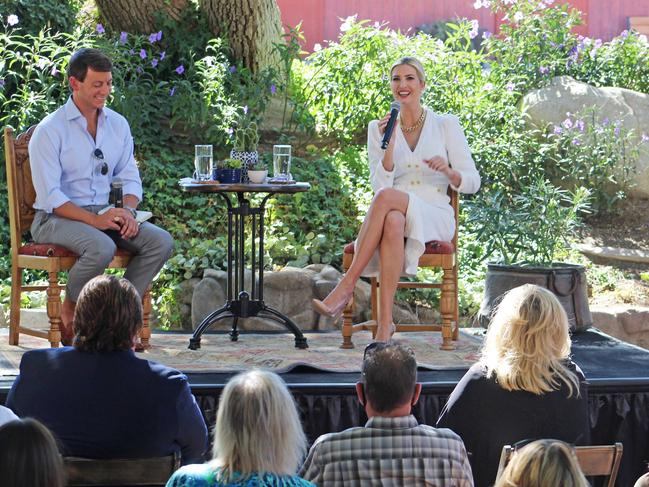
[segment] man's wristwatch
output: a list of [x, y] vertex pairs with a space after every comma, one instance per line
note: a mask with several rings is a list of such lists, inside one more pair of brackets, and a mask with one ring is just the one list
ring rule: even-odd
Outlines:
[[124, 209], [128, 210], [130, 212], [134, 219], [138, 218], [137, 217], [137, 210], [133, 208], [126, 206], [124, 206]]

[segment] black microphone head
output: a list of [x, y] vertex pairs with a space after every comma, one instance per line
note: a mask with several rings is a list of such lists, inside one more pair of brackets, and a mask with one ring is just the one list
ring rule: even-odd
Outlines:
[[390, 110], [390, 111], [395, 110], [399, 112], [400, 111], [400, 107], [401, 105], [399, 101], [394, 101], [391, 103]]

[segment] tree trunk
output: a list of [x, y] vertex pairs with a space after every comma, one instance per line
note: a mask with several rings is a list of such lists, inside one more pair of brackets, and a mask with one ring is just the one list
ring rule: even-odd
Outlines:
[[279, 65], [279, 57], [272, 43], [282, 42], [282, 29], [280, 12], [275, 0], [200, 0], [200, 7], [205, 13], [211, 30], [216, 36], [225, 34], [228, 39], [234, 58], [242, 60], [244, 66], [254, 72], [258, 72], [266, 67]]
[[147, 34], [155, 31], [154, 14], [159, 11], [163, 11], [171, 18], [177, 21], [181, 18], [181, 13], [184, 8], [188, 8], [189, 0], [184, 0], [95, 0], [100, 14], [100, 18], [107, 28], [115, 32], [125, 31], [131, 33]]

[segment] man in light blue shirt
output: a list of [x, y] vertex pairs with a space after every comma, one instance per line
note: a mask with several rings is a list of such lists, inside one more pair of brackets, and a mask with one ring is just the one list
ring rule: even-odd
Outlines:
[[[148, 222], [137, 225], [135, 210], [142, 198], [141, 180], [133, 155], [133, 141], [128, 123], [123, 116], [104, 106], [112, 88], [112, 64], [109, 58], [99, 50], [85, 48], [73, 53], [68, 66], [68, 76], [72, 94], [66, 104], [48, 116], [37, 126], [29, 145], [31, 171], [36, 194], [34, 207], [37, 211], [31, 229], [34, 240], [39, 243], [52, 243], [66, 247], [80, 256], [69, 272], [65, 298], [62, 308], [62, 342], [69, 345], [73, 337], [72, 322], [76, 300], [84, 284], [104, 271], [114, 256], [116, 247], [124, 248], [134, 253], [124, 277], [131, 282], [142, 296], [149, 284], [173, 251], [173, 241], [168, 232]], [[108, 204], [111, 181], [121, 179], [123, 186], [123, 208], [112, 208], [101, 215], [97, 213]]]

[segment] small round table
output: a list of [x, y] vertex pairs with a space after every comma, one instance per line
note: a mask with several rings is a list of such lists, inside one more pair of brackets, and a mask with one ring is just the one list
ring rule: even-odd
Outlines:
[[[307, 340], [298, 326], [289, 318], [279, 311], [265, 304], [263, 298], [264, 248], [264, 221], [265, 205], [269, 198], [276, 194], [291, 194], [310, 190], [310, 183], [298, 182], [283, 184], [264, 183], [260, 184], [245, 183], [231, 184], [222, 184], [215, 181], [198, 182], [188, 178], [180, 181], [181, 190], [188, 192], [215, 193], [226, 202], [228, 214], [227, 263], [227, 299], [225, 305], [206, 316], [194, 332], [188, 347], [193, 350], [200, 348], [201, 335], [215, 322], [224, 318], [233, 317], [233, 323], [229, 336], [233, 342], [238, 340], [239, 332], [237, 327], [239, 318], [243, 318], [259, 316], [273, 320], [283, 325], [295, 335], [295, 347], [304, 349], [308, 347]], [[245, 223], [250, 220], [251, 249], [250, 254], [252, 276], [250, 293], [244, 285], [245, 249]], [[246, 195], [252, 193], [267, 193], [258, 206], [252, 206]], [[258, 234], [259, 241], [258, 253], [254, 245]], [[236, 193], [236, 201], [229, 196]], [[256, 273], [259, 277], [258, 286], [256, 282]]]

